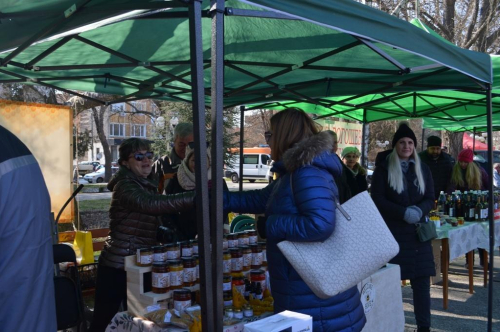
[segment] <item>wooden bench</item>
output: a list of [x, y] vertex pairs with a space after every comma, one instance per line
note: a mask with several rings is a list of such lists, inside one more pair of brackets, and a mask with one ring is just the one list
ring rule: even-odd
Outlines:
[[[100, 251], [104, 248], [105, 241], [109, 233], [109, 228], [103, 228], [101, 229], [94, 229], [90, 230], [92, 236], [93, 248], [93, 252]], [[73, 243], [75, 236], [75, 231], [69, 231], [65, 232], [59, 232], [59, 241], [60, 243], [64, 242], [68, 242]]]

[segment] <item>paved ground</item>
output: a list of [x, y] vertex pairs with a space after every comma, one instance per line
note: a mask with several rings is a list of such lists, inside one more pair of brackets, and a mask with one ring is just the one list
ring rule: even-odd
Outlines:
[[[488, 303], [488, 289], [483, 287], [482, 268], [479, 267], [479, 259], [476, 252], [474, 275], [474, 293], [469, 295], [468, 288], [468, 275], [466, 269], [464, 268], [465, 258], [461, 258], [456, 260], [450, 264], [449, 285], [449, 303], [448, 310], [443, 310], [442, 293], [442, 288], [441, 284], [431, 286], [431, 315], [432, 325], [431, 330], [438, 332], [444, 331], [457, 332], [478, 332], [487, 331]], [[500, 331], [500, 260], [498, 248], [496, 248], [495, 256], [493, 286], [494, 286], [493, 303], [493, 331]], [[413, 311], [412, 291], [409, 285], [402, 288], [405, 314], [406, 325], [405, 332], [415, 331], [416, 327]]]

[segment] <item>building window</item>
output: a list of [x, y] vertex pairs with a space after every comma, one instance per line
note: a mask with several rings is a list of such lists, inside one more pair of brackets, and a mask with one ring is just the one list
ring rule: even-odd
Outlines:
[[113, 113], [117, 113], [121, 116], [125, 116], [125, 104], [123, 103], [119, 103], [117, 104], [113, 104], [112, 107], [112, 111]]
[[133, 137], [146, 137], [146, 126], [144, 125], [134, 125], [132, 126], [131, 135]]
[[133, 103], [132, 101], [132, 105], [136, 108], [133, 110], [136, 111], [135, 109], [137, 109], [139, 111], [143, 111], [144, 109], [144, 104], [142, 102], [134, 101]]
[[125, 136], [125, 124], [110, 124], [109, 133], [110, 136], [117, 136], [121, 137]]

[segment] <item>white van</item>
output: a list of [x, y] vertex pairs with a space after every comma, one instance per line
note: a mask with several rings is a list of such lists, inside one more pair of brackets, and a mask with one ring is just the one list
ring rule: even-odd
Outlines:
[[[266, 154], [258, 153], [245, 153], [243, 156], [243, 179], [251, 182], [255, 182], [255, 180], [260, 179], [267, 180], [268, 170], [272, 167], [268, 163], [271, 159], [270, 155]], [[237, 183], [240, 177], [239, 170], [240, 159], [238, 154], [235, 159], [233, 166], [225, 169], [224, 176], [231, 179], [233, 183]]]

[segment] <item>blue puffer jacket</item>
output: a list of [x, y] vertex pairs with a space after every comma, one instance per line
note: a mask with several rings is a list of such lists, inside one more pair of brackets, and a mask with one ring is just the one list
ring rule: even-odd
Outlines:
[[[298, 241], [323, 241], [331, 235], [335, 226], [335, 210], [334, 195], [339, 195], [333, 177], [339, 175], [342, 168], [338, 158], [330, 152], [332, 147], [332, 137], [327, 133], [321, 133], [295, 145], [284, 154], [283, 161], [275, 162], [273, 171], [280, 173], [279, 179], [263, 189], [243, 192], [224, 192], [224, 210], [242, 213], [266, 213], [267, 254], [272, 294], [275, 300], [275, 312], [289, 310], [311, 315], [314, 321], [313, 328], [314, 332], [329, 331], [361, 331], [366, 321], [358, 290], [354, 287], [334, 297], [325, 300], [317, 297], [305, 283], [279, 250], [276, 244], [283, 240]], [[293, 181], [292, 187], [289, 180]]]

